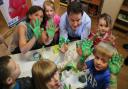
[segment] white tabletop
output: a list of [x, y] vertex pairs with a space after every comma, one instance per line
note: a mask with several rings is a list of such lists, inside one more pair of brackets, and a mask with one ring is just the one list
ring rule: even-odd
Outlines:
[[34, 60], [34, 54], [38, 54], [35, 56], [41, 55], [41, 59], [49, 59], [53, 61], [60, 67], [62, 67], [71, 61], [77, 61], [79, 58], [79, 56], [76, 51], [76, 42], [71, 42], [69, 45], [68, 51], [64, 54], [62, 53], [58, 50], [57, 50], [59, 46], [57, 45], [45, 48], [43, 48], [27, 52], [26, 54], [19, 53], [19, 54], [10, 55], [16, 62], [17, 63], [20, 65], [21, 73], [20, 77], [32, 76], [31, 75], [31, 70], [33, 63], [37, 61], [38, 60]]
[[[69, 43], [68, 51], [65, 54], [60, 52], [58, 49], [59, 49], [59, 46], [57, 45], [45, 48], [43, 48], [35, 50], [30, 51], [25, 54], [20, 53], [18, 54], [10, 55], [16, 62], [17, 63], [20, 65], [21, 73], [22, 74], [18, 77], [22, 77], [31, 76], [31, 70], [32, 66], [38, 59], [35, 60], [34, 58], [35, 54], [37, 54], [36, 56], [40, 55], [42, 57], [39, 59], [49, 59], [53, 61], [57, 64], [57, 66], [62, 68], [63, 67], [68, 63], [72, 62], [73, 61], [77, 62], [80, 58], [81, 57], [77, 54], [76, 49], [76, 42], [78, 41], [73, 42]], [[91, 56], [91, 59], [93, 59], [93, 56]], [[89, 58], [90, 60], [90, 57]]]

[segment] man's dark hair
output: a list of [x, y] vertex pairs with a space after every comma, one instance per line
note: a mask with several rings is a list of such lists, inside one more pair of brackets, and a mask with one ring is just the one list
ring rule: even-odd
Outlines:
[[9, 77], [10, 73], [9, 68], [8, 70], [7, 66], [11, 58], [10, 56], [3, 56], [1, 57], [0, 58], [0, 86], [2, 86], [6, 85], [6, 79]]
[[70, 3], [67, 8], [67, 14], [69, 15], [71, 13], [75, 13], [76, 14], [81, 13], [83, 16], [83, 11], [82, 4], [79, 2], [74, 1]]

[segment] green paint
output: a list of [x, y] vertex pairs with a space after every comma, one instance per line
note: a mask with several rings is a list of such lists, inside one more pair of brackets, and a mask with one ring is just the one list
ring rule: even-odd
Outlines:
[[68, 39], [63, 38], [65, 37], [60, 36], [59, 43], [59, 47], [61, 48], [64, 43], [69, 43], [71, 41]]
[[67, 86], [65, 83], [63, 89], [71, 89], [71, 85]]
[[123, 58], [118, 52], [116, 55], [115, 53], [109, 61], [109, 65], [110, 71], [112, 74], [118, 75], [121, 69], [121, 67], [123, 63]]
[[76, 44], [76, 46], [81, 48], [82, 50], [82, 55], [80, 59], [80, 62], [84, 62], [85, 58], [86, 57], [92, 54], [93, 50], [92, 45], [93, 47], [93, 41], [92, 41], [88, 39], [83, 39], [85, 40], [82, 40]]
[[41, 37], [41, 32], [40, 27], [41, 23], [40, 23], [39, 19], [36, 19], [35, 23], [34, 20], [32, 21], [34, 26], [32, 28], [32, 25], [30, 24], [27, 25], [32, 29], [34, 34], [37, 40], [38, 39]]
[[48, 28], [47, 26], [46, 31], [49, 37], [53, 38], [55, 34], [56, 25], [55, 27], [53, 20], [51, 18], [48, 22]]

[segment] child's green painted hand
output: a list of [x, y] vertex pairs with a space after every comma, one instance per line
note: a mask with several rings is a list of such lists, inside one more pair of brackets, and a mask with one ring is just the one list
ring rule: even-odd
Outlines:
[[40, 27], [41, 23], [40, 23], [39, 19], [36, 19], [35, 23], [33, 20], [33, 24], [34, 26], [33, 28], [32, 25], [28, 24], [28, 26], [32, 29], [34, 34], [37, 40], [38, 39], [41, 37], [41, 32]]
[[54, 24], [52, 19], [48, 21], [48, 28], [47, 26], [46, 31], [49, 37], [52, 38], [54, 37], [55, 33], [56, 26]]
[[121, 69], [121, 67], [123, 63], [123, 58], [120, 54], [116, 53], [118, 54], [114, 54], [112, 57], [109, 62], [109, 66], [110, 70], [111, 73], [116, 75], [119, 74], [119, 73]]

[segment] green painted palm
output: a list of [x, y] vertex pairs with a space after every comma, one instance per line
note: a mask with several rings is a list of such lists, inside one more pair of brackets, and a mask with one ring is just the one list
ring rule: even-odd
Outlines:
[[59, 47], [63, 47], [61, 46], [65, 43], [69, 43], [70, 41], [68, 38], [67, 41], [64, 37], [60, 36], [59, 43]]
[[82, 40], [76, 44], [76, 46], [81, 48], [82, 50], [82, 55], [80, 59], [80, 62], [84, 62], [85, 58], [86, 57], [92, 54], [93, 50], [92, 45], [93, 47], [93, 41], [92, 41], [88, 39], [83, 39], [85, 40]]
[[46, 31], [49, 37], [53, 38], [55, 34], [56, 25], [55, 27], [53, 20], [51, 18], [48, 22], [48, 28], [47, 26]]
[[111, 59], [110, 61], [109, 59], [109, 66], [110, 72], [116, 75], [119, 74], [119, 73], [121, 69], [121, 67], [123, 63], [123, 57], [118, 53], [116, 54], [114, 54]]
[[110, 84], [110, 88], [113, 89], [117, 89], [117, 77], [121, 69], [121, 67], [123, 64], [123, 57], [118, 53], [116, 53], [116, 55], [115, 53], [109, 61], [109, 68], [111, 73]]
[[[41, 28], [40, 27], [41, 23], [38, 18], [37, 20], [36, 18], [36, 21], [31, 21], [33, 22], [33, 26], [29, 24], [28, 25], [32, 30], [37, 40], [38, 39], [41, 37]], [[43, 31], [43, 28], [42, 29]]]

